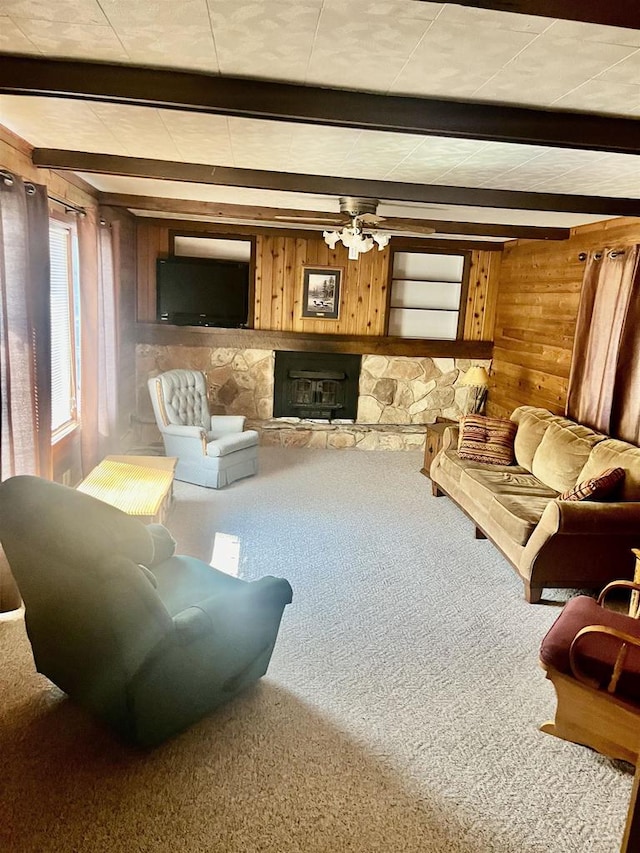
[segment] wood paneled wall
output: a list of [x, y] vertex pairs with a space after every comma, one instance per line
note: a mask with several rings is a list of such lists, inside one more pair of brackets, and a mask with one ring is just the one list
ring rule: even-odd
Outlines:
[[136, 395], [137, 391], [135, 372], [131, 367], [135, 362], [135, 352], [137, 333], [135, 320], [136, 316], [136, 220], [131, 214], [121, 208], [100, 207], [100, 215], [111, 225], [113, 237], [116, 296], [118, 347], [118, 430], [120, 436], [124, 436], [130, 428], [130, 413], [136, 410]]
[[[256, 271], [254, 313], [254, 329], [297, 333], [377, 337], [386, 335], [388, 307], [391, 251], [389, 247], [380, 252], [375, 250], [360, 256], [359, 261], [348, 261], [346, 248], [338, 244], [332, 251], [321, 238], [302, 232], [295, 234], [263, 231], [256, 233]], [[138, 289], [137, 294], [137, 320], [142, 323], [154, 323], [156, 319], [156, 258], [168, 256], [171, 230], [216, 234], [220, 231], [207, 223], [143, 220], [138, 223], [137, 256]], [[501, 253], [472, 250], [470, 254], [464, 333], [463, 339], [473, 341], [492, 341]], [[305, 265], [341, 267], [343, 271], [341, 286], [339, 319], [335, 320], [310, 319], [301, 317], [302, 270]], [[226, 227], [225, 234], [248, 234], [247, 228]], [[425, 242], [424, 249], [439, 250]]]
[[569, 240], [560, 242], [520, 241], [508, 245], [503, 253], [497, 301], [492, 385], [489, 390], [487, 412], [495, 416], [508, 416], [517, 406], [525, 404], [543, 407], [559, 414], [564, 413], [566, 401], [575, 327], [585, 263], [579, 260], [579, 255], [596, 249], [640, 243], [640, 219], [620, 218], [574, 229]]
[[169, 227], [150, 221], [138, 221], [137, 229], [137, 322], [156, 322], [156, 261], [158, 257], [165, 258], [169, 253]]
[[498, 252], [486, 252], [474, 250], [470, 253], [469, 276], [467, 291], [464, 330], [463, 339], [468, 340], [493, 340], [495, 317], [502, 254]]
[[[389, 246], [382, 251], [373, 250], [359, 257], [358, 261], [348, 261], [347, 250], [339, 244], [332, 251], [324, 240], [313, 237], [305, 238], [271, 235], [258, 236], [256, 252], [256, 283], [254, 329], [330, 334], [379, 336], [385, 334], [385, 324], [390, 251]], [[302, 277], [304, 265], [323, 267], [340, 267], [342, 271], [339, 316], [337, 320], [322, 320], [302, 317]]]

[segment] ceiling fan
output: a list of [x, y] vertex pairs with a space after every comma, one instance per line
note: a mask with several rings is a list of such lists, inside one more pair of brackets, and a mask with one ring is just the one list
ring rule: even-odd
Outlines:
[[430, 226], [415, 225], [415, 221], [404, 223], [402, 219], [386, 219], [376, 213], [380, 200], [358, 197], [347, 196], [339, 198], [341, 218], [324, 215], [315, 216], [312, 214], [300, 216], [276, 216], [275, 219], [309, 223], [328, 224], [339, 230], [323, 231], [324, 240], [333, 249], [340, 240], [349, 250], [349, 259], [357, 259], [360, 253], [369, 251], [377, 244], [379, 251], [385, 247], [393, 234], [416, 235], [422, 236], [434, 233], [436, 229]]

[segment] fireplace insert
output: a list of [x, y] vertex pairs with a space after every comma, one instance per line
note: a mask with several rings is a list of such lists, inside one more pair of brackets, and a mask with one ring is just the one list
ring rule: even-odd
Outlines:
[[274, 417], [294, 417], [327, 420], [339, 419], [356, 420], [357, 410], [361, 355], [333, 353], [317, 353], [276, 351], [275, 356]]

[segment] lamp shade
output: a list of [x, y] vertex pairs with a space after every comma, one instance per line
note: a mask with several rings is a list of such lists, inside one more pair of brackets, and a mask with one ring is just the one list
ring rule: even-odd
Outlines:
[[485, 368], [478, 365], [474, 365], [468, 369], [461, 379], [460, 384], [464, 386], [483, 387], [487, 387], [489, 383], [489, 376]]

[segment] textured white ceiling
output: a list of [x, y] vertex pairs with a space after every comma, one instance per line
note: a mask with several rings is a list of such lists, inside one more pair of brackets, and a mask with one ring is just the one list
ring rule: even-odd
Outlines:
[[215, 73], [401, 94], [428, 95], [569, 108], [625, 115], [640, 115], [640, 31], [411, 0], [211, 0], [51, 0], [0, 0], [0, 51], [198, 70]]
[[[317, 0], [136, 0], [0, 0], [0, 51], [191, 70], [387, 93], [455, 98], [595, 112], [640, 117], [640, 31], [409, 0]], [[458, 140], [203, 115], [193, 113], [55, 99], [8, 96], [0, 97], [0, 122], [35, 146], [271, 170], [450, 185], [583, 194], [640, 197], [640, 170], [635, 156], [468, 140]], [[120, 191], [135, 192], [131, 178]], [[187, 184], [182, 186], [183, 196], [194, 196]]]
[[[155, 198], [175, 199], [256, 206], [277, 207], [291, 209], [339, 213], [339, 201], [337, 197], [288, 192], [271, 191], [211, 185], [191, 184], [173, 181], [80, 173], [81, 177], [94, 185], [98, 190], [108, 193], [129, 194]], [[421, 204], [382, 200], [377, 211], [382, 216], [391, 217], [437, 219], [449, 221], [566, 227], [603, 220], [603, 216], [553, 212], [471, 207], [440, 204]]]
[[0, 96], [0, 122], [36, 146], [246, 168], [418, 183], [598, 195], [640, 197], [640, 171], [636, 156], [471, 140], [454, 139], [208, 115], [151, 108], [21, 96]]

